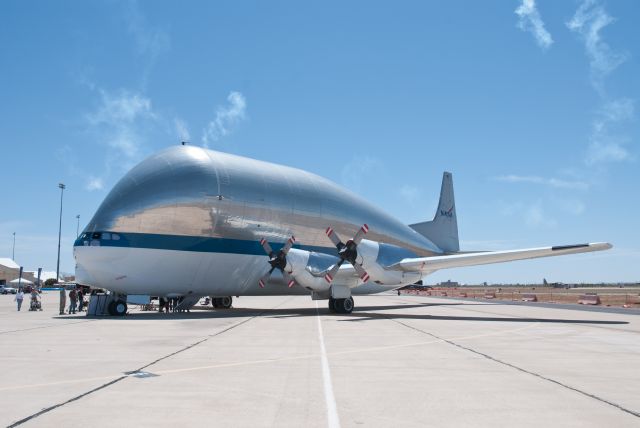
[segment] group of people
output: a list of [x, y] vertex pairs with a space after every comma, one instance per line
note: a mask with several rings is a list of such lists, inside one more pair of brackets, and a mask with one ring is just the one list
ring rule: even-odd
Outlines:
[[69, 303], [68, 314], [75, 314], [76, 311], [81, 312], [84, 310], [84, 304], [85, 306], [84, 298], [84, 294], [81, 288], [77, 289], [73, 288], [75, 289], [70, 290], [68, 295], [69, 299]]
[[[31, 299], [31, 310], [42, 310], [40, 300], [40, 291], [36, 287], [32, 287], [30, 291]], [[25, 293], [21, 286], [16, 293], [14, 300], [17, 304], [17, 311], [21, 311], [22, 304], [24, 299]]]
[[[70, 290], [68, 295], [69, 303], [68, 311], [66, 313], [62, 307], [60, 315], [67, 313], [69, 314], [74, 314], [77, 312], [83, 312], [85, 307], [84, 294], [82, 288], [75, 289]], [[42, 310], [40, 295], [40, 291], [36, 287], [32, 287], [30, 291], [31, 299], [31, 310]], [[16, 292], [14, 300], [17, 305], [17, 310], [20, 311], [25, 297], [25, 292], [22, 287]]]
[[172, 312], [190, 312], [190, 309], [180, 309], [179, 306], [182, 302], [184, 298], [182, 297], [167, 298], [161, 297], [159, 299], [159, 312], [165, 312], [167, 313]]

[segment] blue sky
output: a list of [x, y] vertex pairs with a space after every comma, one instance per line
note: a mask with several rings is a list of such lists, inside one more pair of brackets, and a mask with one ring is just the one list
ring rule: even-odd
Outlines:
[[12, 232], [17, 232], [16, 260], [28, 268], [55, 269], [60, 181], [65, 183], [61, 271], [73, 272], [72, 244], [76, 231], [76, 214], [81, 216], [81, 229], [119, 177], [145, 156], [182, 140], [220, 150], [306, 169], [345, 185], [407, 223], [428, 220], [435, 212], [442, 171], [453, 171], [462, 249], [504, 249], [598, 241], [611, 241], [616, 249], [603, 253], [444, 271], [434, 274], [428, 282], [452, 279], [467, 282], [596, 281], [640, 281], [638, 102], [640, 98], [639, 33], [640, 4], [634, 0], [607, 1], [364, 2], [160, 2], [80, 1], [44, 2], [2, 1], [0, 74], [3, 204], [0, 213], [0, 257], [11, 256]]

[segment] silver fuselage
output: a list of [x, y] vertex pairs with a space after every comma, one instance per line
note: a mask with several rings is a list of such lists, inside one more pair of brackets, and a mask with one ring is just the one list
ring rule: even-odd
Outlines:
[[[326, 179], [302, 170], [190, 146], [174, 146], [151, 156], [135, 167], [120, 180], [108, 195], [75, 244], [77, 282], [129, 294], [145, 294], [158, 295], [194, 293], [220, 295], [305, 294], [309, 292], [299, 287], [287, 288], [275, 277], [272, 285], [260, 290], [256, 281], [268, 269], [267, 258], [258, 242], [264, 237], [276, 247], [294, 234], [297, 248], [335, 256], [336, 251], [324, 230], [330, 226], [347, 240], [365, 223], [370, 227], [369, 239], [399, 248], [393, 254], [381, 252], [380, 257], [410, 257], [440, 254], [441, 250], [426, 238], [356, 195]], [[353, 290], [355, 294], [377, 292], [391, 288], [367, 282]]]

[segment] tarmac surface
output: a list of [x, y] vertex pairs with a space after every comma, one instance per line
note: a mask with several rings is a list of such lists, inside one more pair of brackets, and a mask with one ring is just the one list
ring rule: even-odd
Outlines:
[[313, 302], [307, 297], [240, 297], [230, 310], [196, 310], [180, 314], [163, 314], [130, 308], [130, 314], [122, 318], [88, 318], [83, 315], [57, 315], [58, 291], [45, 292], [42, 312], [28, 312], [28, 299], [18, 313], [12, 296], [0, 296], [0, 425], [7, 426], [262, 426], [398, 426], [569, 427], [640, 427], [640, 316], [637, 311], [610, 313], [554, 308], [387, 294], [355, 297], [356, 311], [349, 315], [329, 315], [325, 301]]

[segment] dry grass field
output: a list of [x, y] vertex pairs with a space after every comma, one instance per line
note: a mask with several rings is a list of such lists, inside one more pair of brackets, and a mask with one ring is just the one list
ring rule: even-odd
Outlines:
[[428, 290], [402, 290], [401, 294], [450, 297], [489, 300], [525, 301], [529, 300], [548, 303], [579, 304], [582, 296], [596, 294], [600, 301], [600, 305], [605, 306], [623, 307], [640, 309], [640, 288], [635, 287], [615, 288], [611, 287], [577, 288], [564, 289], [541, 286], [521, 287], [489, 287], [438, 287]]

